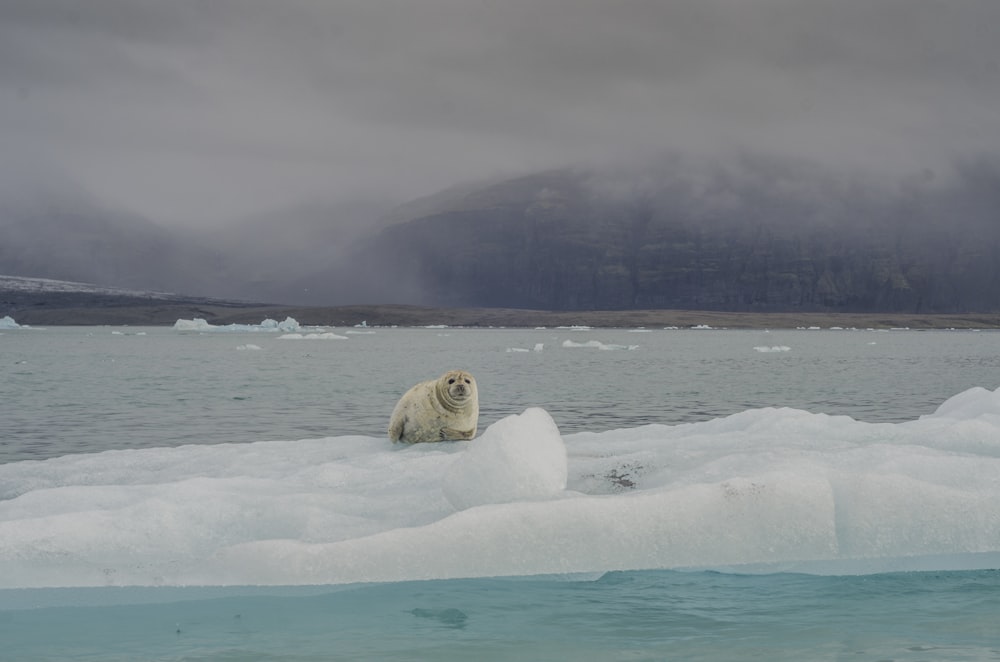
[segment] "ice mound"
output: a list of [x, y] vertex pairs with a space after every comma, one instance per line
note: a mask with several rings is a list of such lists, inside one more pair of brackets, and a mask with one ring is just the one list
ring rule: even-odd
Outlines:
[[16, 322], [11, 316], [5, 316], [0, 319], [0, 329], [11, 329], [26, 328]]
[[1000, 414], [1000, 388], [993, 392], [981, 387], [973, 387], [948, 399], [937, 408], [933, 414], [920, 418], [976, 419], [983, 417], [991, 418], [995, 422], [1000, 422], [996, 417]]
[[521, 414], [507, 417], [490, 426], [478, 439], [473, 440], [445, 474], [442, 483], [442, 489], [447, 500], [457, 509], [461, 510], [485, 504], [544, 499], [558, 494], [565, 490], [567, 478], [567, 459], [566, 448], [555, 422], [545, 410], [531, 407]]
[[781, 353], [790, 351], [792, 349], [788, 346], [782, 346], [756, 346], [752, 349], [760, 353]]
[[284, 332], [288, 333], [301, 331], [299, 323], [293, 317], [287, 317], [283, 322], [268, 318], [256, 325], [246, 324], [212, 325], [202, 318], [186, 319], [178, 319], [173, 326], [174, 330], [185, 331], [212, 332]]

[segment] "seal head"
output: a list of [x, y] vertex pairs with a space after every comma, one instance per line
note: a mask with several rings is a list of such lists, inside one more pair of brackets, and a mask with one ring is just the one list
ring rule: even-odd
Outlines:
[[445, 374], [434, 383], [438, 398], [442, 406], [449, 411], [460, 412], [464, 410], [472, 398], [477, 400], [477, 390], [474, 378], [466, 372], [455, 370]]

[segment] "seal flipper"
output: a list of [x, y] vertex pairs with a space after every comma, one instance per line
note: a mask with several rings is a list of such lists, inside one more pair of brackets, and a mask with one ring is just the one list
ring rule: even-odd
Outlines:
[[460, 430], [452, 428], [442, 428], [440, 434], [442, 439], [457, 440], [470, 440], [474, 438], [476, 430], [475, 428], [468, 430]]
[[389, 439], [394, 442], [398, 442], [402, 440], [404, 425], [404, 418], [400, 416], [401, 417], [392, 417], [388, 431]]

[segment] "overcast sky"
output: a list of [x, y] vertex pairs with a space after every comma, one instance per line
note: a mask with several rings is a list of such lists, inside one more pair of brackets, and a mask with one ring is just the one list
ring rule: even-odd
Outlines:
[[0, 0], [0, 175], [5, 196], [38, 184], [82, 187], [107, 204], [141, 213], [155, 221], [203, 224], [297, 204], [377, 196], [402, 201], [466, 180], [566, 164], [643, 157], [661, 148], [710, 155], [743, 148], [799, 156], [830, 164], [904, 173], [946, 168], [956, 158], [1000, 150], [1000, 0]]

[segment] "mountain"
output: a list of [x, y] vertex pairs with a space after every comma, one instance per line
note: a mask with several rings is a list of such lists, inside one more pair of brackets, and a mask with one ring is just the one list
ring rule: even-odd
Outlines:
[[207, 289], [209, 278], [201, 265], [212, 264], [219, 258], [217, 254], [139, 216], [108, 209], [85, 197], [68, 198], [55, 195], [43, 200], [34, 200], [29, 205], [7, 196], [0, 204], [0, 272], [22, 276], [86, 282], [116, 287], [202, 293]]
[[174, 230], [105, 206], [84, 194], [66, 195], [52, 188], [24, 202], [15, 186], [0, 192], [0, 273], [201, 296], [295, 305], [404, 304], [444, 307], [496, 307], [560, 311], [587, 310], [676, 309], [761, 312], [780, 311], [944, 313], [1000, 311], [1000, 157], [965, 160], [948, 173], [923, 172], [897, 179], [834, 170], [811, 163], [747, 154], [723, 162], [671, 157], [630, 167], [559, 169], [457, 186], [387, 211], [370, 199], [274, 211], [211, 230]]
[[294, 208], [269, 211], [226, 225], [204, 229], [170, 228], [152, 223], [139, 215], [106, 206], [70, 182], [60, 181], [58, 186], [48, 182], [42, 191], [22, 191], [7, 182], [0, 182], [0, 273], [28, 277], [83, 282], [110, 287], [178, 292], [186, 295], [267, 302], [314, 303], [297, 281], [304, 276], [321, 270], [338, 260], [359, 234], [366, 230], [365, 220], [378, 218], [386, 207], [370, 200], [351, 200], [336, 204], [304, 204]]
[[359, 247], [349, 271], [375, 276], [364, 295], [435, 306], [490, 306], [558, 310], [665, 308], [744, 311], [808, 310], [925, 312], [1000, 311], [1000, 168], [997, 161], [983, 160], [960, 165], [945, 181], [929, 172], [895, 182], [838, 173], [811, 164], [746, 155], [728, 164], [693, 164], [676, 158], [642, 169], [614, 171], [556, 170], [490, 184], [448, 199], [447, 203], [384, 229]]

